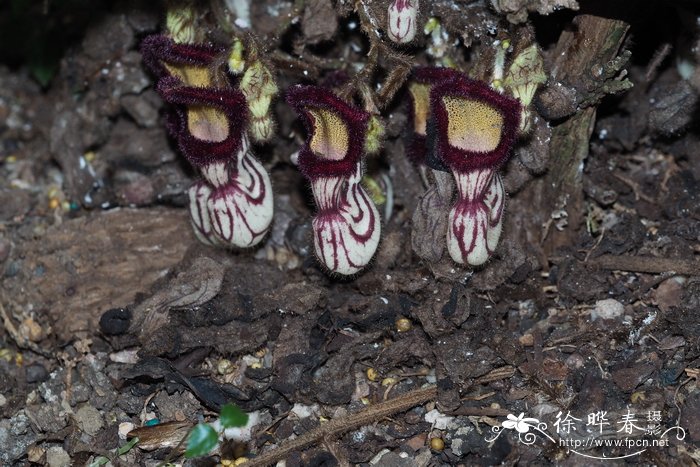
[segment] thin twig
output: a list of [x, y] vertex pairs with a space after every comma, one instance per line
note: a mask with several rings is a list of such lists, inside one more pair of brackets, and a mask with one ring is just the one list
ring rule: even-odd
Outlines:
[[628, 178], [613, 172], [613, 176], [627, 185], [632, 189], [635, 195], [635, 199], [637, 202], [640, 198], [652, 204], [657, 204], [657, 201], [644, 193], [638, 183]]
[[658, 73], [657, 72], [659, 67], [672, 50], [672, 46], [668, 43], [664, 43], [655, 51], [654, 55], [648, 65], [646, 70], [645, 77], [645, 81], [648, 83], [655, 79]]
[[674, 258], [667, 258], [647, 256], [625, 256], [603, 255], [591, 260], [586, 264], [608, 270], [619, 270], [623, 271], [656, 274], [667, 273], [674, 273], [680, 275], [685, 275], [696, 276], [700, 275], [700, 261]]
[[312, 430], [292, 440], [285, 442], [278, 447], [246, 462], [247, 467], [261, 467], [273, 464], [284, 459], [292, 452], [303, 449], [322, 440], [332, 438], [351, 430], [376, 422], [388, 416], [403, 412], [411, 408], [429, 401], [435, 399], [437, 395], [436, 385], [425, 388], [408, 392], [390, 400], [373, 405], [359, 412], [340, 418], [331, 420]]

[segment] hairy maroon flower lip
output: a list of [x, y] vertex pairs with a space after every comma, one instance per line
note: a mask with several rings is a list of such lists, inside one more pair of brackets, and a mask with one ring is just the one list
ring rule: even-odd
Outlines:
[[[177, 137], [180, 149], [192, 165], [200, 168], [212, 163], [230, 161], [233, 156], [241, 149], [242, 139], [247, 124], [246, 99], [241, 91], [234, 89], [194, 87], [184, 85], [177, 77], [167, 76], [160, 79], [156, 88], [166, 102], [173, 104], [175, 111], [169, 120], [170, 129]], [[196, 137], [188, 130], [187, 106], [200, 106], [218, 109], [225, 115], [227, 122], [227, 137], [220, 141], [210, 141]]]
[[[348, 176], [354, 172], [363, 155], [363, 148], [369, 115], [362, 111], [353, 107], [333, 94], [330, 90], [313, 86], [296, 85], [290, 88], [287, 93], [286, 100], [302, 118], [305, 127], [307, 131], [307, 138], [304, 146], [299, 152], [298, 165], [303, 174], [311, 180], [321, 177]], [[327, 155], [315, 153], [312, 148], [314, 135], [319, 131], [317, 119], [312, 113], [319, 110], [327, 111], [340, 117], [347, 133], [347, 148], [342, 158], [333, 160]]]
[[[453, 170], [464, 173], [481, 169], [497, 169], [507, 160], [510, 151], [517, 140], [521, 106], [517, 100], [494, 91], [486, 84], [461, 76], [456, 79], [441, 82], [433, 87], [430, 94], [432, 115], [436, 130], [435, 150], [438, 157]], [[498, 134], [499, 141], [492, 149], [484, 148], [468, 149], [455, 146], [449, 136], [458, 123], [451, 122], [446, 99], [462, 100], [475, 107], [474, 111], [482, 114], [475, 117], [487, 120], [500, 118], [501, 122], [494, 122], [499, 125]]]
[[[178, 44], [165, 35], [151, 35], [142, 40], [141, 49], [144, 60], [148, 66], [158, 78], [157, 91], [165, 101], [173, 106], [174, 111], [169, 115], [168, 122], [169, 130], [177, 138], [180, 149], [192, 165], [199, 168], [215, 162], [225, 162], [238, 152], [241, 146], [241, 139], [246, 128], [248, 119], [246, 98], [240, 90], [227, 87], [215, 87], [209, 69], [215, 60], [226, 51], [225, 47], [209, 44]], [[188, 112], [197, 108], [208, 108], [217, 110], [226, 119], [224, 139], [200, 137], [192, 133], [188, 127]], [[196, 80], [201, 81], [198, 86], [183, 80], [189, 74]]]
[[140, 49], [146, 66], [159, 78], [170, 74], [165, 64], [169, 64], [177, 66], [187, 65], [198, 66], [209, 66], [218, 56], [226, 51], [225, 47], [212, 44], [183, 44], [177, 43], [165, 35], [157, 34], [148, 36], [142, 41]]

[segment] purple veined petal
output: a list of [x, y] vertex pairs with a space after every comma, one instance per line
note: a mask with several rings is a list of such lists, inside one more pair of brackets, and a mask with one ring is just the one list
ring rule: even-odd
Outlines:
[[227, 162], [213, 162], [202, 167], [201, 172], [206, 181], [216, 189], [218, 189], [224, 186], [229, 182], [230, 176], [228, 164]]
[[320, 261], [329, 271], [343, 275], [355, 274], [368, 265], [377, 250], [381, 233], [381, 227], [379, 214], [373, 202], [360, 184], [362, 173], [361, 163], [358, 163], [355, 173], [348, 177], [318, 177], [312, 181], [312, 188], [318, 211], [312, 222], [315, 252]]
[[[221, 242], [232, 247], [245, 248], [258, 244], [264, 237], [269, 230], [273, 216], [273, 200], [271, 183], [268, 174], [264, 168], [248, 149], [240, 152], [237, 156], [236, 169], [228, 167], [229, 180], [226, 184], [217, 188], [209, 197], [207, 201], [207, 210], [211, 218], [213, 232]], [[221, 171], [214, 168], [211, 172], [217, 180]], [[243, 141], [240, 147], [249, 149], [248, 141]]]
[[[242, 177], [247, 182], [243, 185], [250, 185], [251, 181], [248, 173], [238, 174], [238, 164], [232, 167], [229, 161], [215, 161], [206, 165], [201, 168], [202, 175], [213, 187], [217, 189], [229, 184], [232, 177]], [[250, 145], [247, 137], [243, 135], [237, 150], [235, 154], [231, 159], [233, 161], [240, 161], [250, 153]], [[255, 157], [251, 155], [250, 157]]]
[[489, 211], [489, 224], [487, 234], [487, 245], [490, 252], [494, 251], [497, 246], [502, 230], [503, 218], [505, 203], [505, 190], [503, 184], [501, 174], [495, 173], [492, 178], [490, 183], [484, 196], [484, 201]]
[[201, 242], [208, 245], [217, 246], [221, 243], [214, 233], [210, 215], [207, 206], [207, 201], [214, 190], [204, 181], [200, 180], [191, 186], [188, 191], [189, 199], [190, 216], [195, 235]]
[[[494, 169], [482, 169], [464, 173], [453, 171], [457, 189], [457, 200], [450, 212], [447, 236], [448, 251], [455, 262], [475, 266], [483, 264], [488, 260], [492, 252], [488, 240], [491, 223], [490, 218], [491, 210], [485, 201], [485, 196], [495, 174]], [[500, 225], [497, 233], [500, 235]]]

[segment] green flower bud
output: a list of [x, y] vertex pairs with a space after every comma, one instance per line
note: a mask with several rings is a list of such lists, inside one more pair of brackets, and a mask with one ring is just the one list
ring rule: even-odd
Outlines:
[[536, 45], [533, 44], [516, 56], [507, 73], [504, 80], [504, 85], [511, 93], [515, 97], [525, 106], [529, 106], [539, 85], [546, 82], [547, 78], [544, 72], [543, 60]]
[[252, 123], [249, 129], [253, 139], [257, 141], [265, 141], [269, 139], [274, 132], [274, 123], [269, 114], [269, 109], [271, 102], [273, 96], [277, 94], [278, 88], [270, 71], [260, 60], [255, 60], [246, 70], [241, 80], [240, 88], [246, 97], [248, 103], [248, 107], [252, 118]]
[[245, 67], [245, 61], [243, 57], [244, 48], [242, 43], [239, 39], [235, 39], [229, 56], [228, 63], [228, 67], [230, 72], [235, 75], [238, 75], [242, 73]]
[[368, 126], [365, 144], [365, 151], [369, 154], [376, 154], [381, 148], [385, 130], [384, 126], [380, 119], [377, 116], [373, 115], [368, 119]]
[[177, 43], [191, 44], [195, 42], [195, 26], [194, 28], [195, 13], [193, 9], [190, 5], [182, 5], [176, 5], [168, 9], [166, 16], [166, 28], [169, 36]]

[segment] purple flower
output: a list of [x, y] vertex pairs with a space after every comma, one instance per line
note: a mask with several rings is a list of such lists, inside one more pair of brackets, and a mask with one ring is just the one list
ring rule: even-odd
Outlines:
[[374, 204], [360, 184], [362, 178], [364, 149], [369, 114], [353, 107], [339, 98], [328, 89], [314, 86], [294, 86], [287, 92], [287, 100], [300, 116], [307, 130], [307, 139], [299, 153], [298, 164], [301, 171], [310, 181], [314, 197], [318, 210], [313, 220], [314, 244], [316, 254], [321, 262], [329, 271], [343, 275], [352, 275], [365, 268], [374, 255], [379, 243], [381, 228], [378, 212]]
[[517, 100], [496, 92], [483, 83], [463, 77], [439, 83], [432, 88], [430, 110], [435, 132], [435, 154], [454, 174], [458, 197], [449, 214], [449, 224], [447, 236], [448, 250], [453, 260], [461, 264], [480, 265], [486, 262], [496, 247], [501, 233], [505, 199], [505, 193], [501, 178], [497, 171], [506, 161], [517, 138], [521, 107]]
[[213, 62], [227, 52], [225, 48], [209, 45], [176, 43], [165, 36], [157, 35], [146, 38], [142, 44], [143, 59], [158, 77], [157, 90], [166, 103], [171, 104], [171, 112], [168, 117], [168, 129], [189, 162], [200, 171], [204, 179], [194, 184], [189, 190], [191, 219], [198, 238], [208, 244], [244, 248], [258, 244], [270, 228], [273, 214], [272, 190], [268, 174], [250, 151], [247, 135], [248, 116], [246, 99], [243, 93], [233, 86], [228, 74], [217, 69]]

